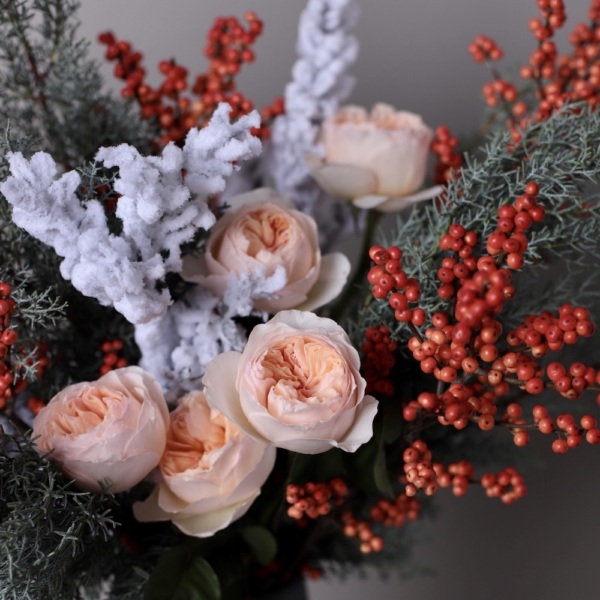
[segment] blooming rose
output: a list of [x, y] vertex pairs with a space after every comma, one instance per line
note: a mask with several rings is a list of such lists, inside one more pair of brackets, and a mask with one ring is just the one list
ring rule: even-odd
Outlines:
[[359, 373], [359, 357], [342, 328], [330, 319], [320, 318], [310, 312], [285, 311], [279, 313], [270, 321], [253, 329], [243, 353], [227, 352], [218, 356], [207, 365], [203, 382], [208, 403], [221, 411], [237, 425], [255, 439], [300, 453], [315, 454], [336, 447], [352, 452], [372, 437], [372, 423], [377, 410], [377, 402], [372, 396], [365, 396], [365, 382]]
[[334, 253], [321, 257], [315, 220], [292, 208], [290, 203], [284, 199], [275, 197], [270, 189], [262, 189], [231, 198], [232, 207], [211, 229], [204, 254], [198, 257], [187, 256], [184, 261], [183, 278], [201, 284], [220, 296], [224, 294], [231, 273], [263, 272], [265, 277], [271, 276], [279, 269], [283, 268], [286, 278], [286, 285], [271, 298], [259, 298], [253, 303], [256, 309], [273, 313], [283, 309], [295, 307], [311, 310], [323, 305], [335, 298], [343, 288], [350, 270], [350, 263], [342, 253]]
[[80, 488], [89, 491], [100, 492], [104, 483], [110, 483], [110, 492], [120, 492], [130, 488], [139, 482], [157, 465], [164, 450], [169, 419], [167, 406], [159, 384], [152, 375], [135, 366], [131, 366], [109, 372], [95, 382], [83, 382], [69, 386], [57, 394], [33, 420], [33, 434], [35, 443], [41, 454], [53, 450], [51, 457], [61, 462], [63, 470], [76, 481]]
[[181, 399], [178, 407], [171, 415], [171, 423], [167, 436], [167, 447], [159, 465], [163, 480], [146, 500], [133, 506], [134, 515], [140, 522], [170, 520], [184, 533], [198, 537], [207, 537], [244, 515], [258, 494], [274, 465], [276, 450], [245, 435], [222, 414], [209, 407], [203, 392], [191, 392]]
[[337, 198], [351, 200], [357, 207], [389, 212], [399, 210], [413, 202], [433, 197], [442, 190], [439, 186], [415, 193], [422, 186], [426, 172], [429, 147], [434, 134], [423, 122], [420, 116], [409, 112], [397, 111], [391, 106], [377, 103], [373, 108], [370, 117], [365, 109], [355, 106], [344, 107], [323, 123], [322, 134], [325, 156], [323, 164], [315, 164], [312, 173], [319, 185], [328, 193]]

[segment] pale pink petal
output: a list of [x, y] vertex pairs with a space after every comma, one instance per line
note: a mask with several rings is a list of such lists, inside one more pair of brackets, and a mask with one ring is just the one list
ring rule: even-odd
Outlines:
[[131, 457], [124, 460], [117, 458], [111, 462], [99, 462], [95, 463], [86, 461], [71, 460], [67, 459], [62, 462], [62, 468], [66, 473], [76, 479], [80, 488], [88, 491], [99, 492], [103, 489], [99, 481], [104, 484], [106, 479], [112, 484], [108, 491], [115, 493], [128, 490], [141, 481], [159, 463], [161, 455], [154, 452]]
[[438, 196], [443, 190], [443, 186], [433, 186], [435, 187], [428, 188], [407, 196], [396, 198], [389, 198], [383, 203], [377, 206], [376, 209], [380, 212], [387, 213], [399, 211], [412, 204]]
[[174, 524], [184, 533], [191, 536], [203, 538], [211, 536], [215, 533], [225, 528], [234, 521], [242, 517], [248, 510], [260, 492], [258, 492], [244, 501], [221, 509], [204, 514], [196, 515], [189, 517], [177, 517], [172, 519]]
[[327, 163], [311, 171], [312, 175], [322, 189], [333, 197], [337, 198], [350, 200], [356, 197], [376, 193], [378, 184], [376, 176], [373, 171], [359, 166], [333, 163]]
[[360, 196], [352, 200], [352, 204], [360, 209], [364, 209], [368, 210], [372, 209], [376, 209], [390, 199], [388, 196], [382, 195], [371, 194], [371, 195]]
[[214, 358], [206, 367], [205, 374], [202, 381], [207, 401], [210, 406], [222, 413], [231, 421], [246, 433], [255, 439], [267, 443], [266, 439], [260, 435], [250, 423], [241, 408], [239, 394], [236, 388], [236, 382], [240, 360], [243, 354], [237, 352], [225, 352]]
[[311, 311], [323, 306], [335, 299], [342, 291], [347, 281], [351, 268], [349, 259], [343, 253], [332, 253], [322, 257], [320, 273], [316, 282], [310, 290], [306, 300], [293, 308], [298, 310]]
[[373, 435], [373, 421], [377, 412], [378, 406], [378, 402], [373, 396], [365, 396], [363, 399], [356, 412], [354, 424], [345, 438], [340, 441], [337, 445], [343, 450], [349, 452], [354, 452], [363, 444], [369, 441]]

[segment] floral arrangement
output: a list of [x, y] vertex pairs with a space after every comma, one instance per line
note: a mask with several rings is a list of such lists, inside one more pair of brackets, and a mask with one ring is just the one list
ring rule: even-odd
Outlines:
[[[96, 65], [77, 36], [77, 3], [72, 0], [0, 0], [0, 116], [4, 133], [0, 145], [0, 491], [1, 588], [3, 598], [256, 598], [300, 577], [373, 565], [384, 570], [401, 566], [410, 553], [410, 532], [444, 487], [459, 497], [473, 486], [509, 505], [526, 495], [526, 483], [518, 471], [518, 453], [534, 435], [547, 435], [556, 454], [600, 443], [597, 414], [600, 373], [582, 339], [594, 334], [594, 274], [585, 268], [590, 254], [598, 255], [600, 155], [600, 1], [592, 0], [588, 22], [574, 27], [568, 53], [560, 55], [553, 38], [566, 20], [563, 0], [537, 0], [539, 15], [530, 21], [534, 51], [515, 79], [504, 78], [495, 66], [503, 51], [493, 40], [479, 35], [468, 48], [474, 60], [490, 65], [493, 81], [483, 87], [488, 116], [475, 141], [462, 145], [446, 126], [428, 127], [419, 116], [380, 102], [370, 110], [343, 104], [353, 88], [349, 72], [359, 50], [351, 31], [360, 13], [355, 0], [308, 0], [299, 25], [298, 58], [284, 95], [259, 113], [235, 84], [241, 67], [255, 58], [252, 46], [264, 26], [256, 14], [218, 19], [208, 33], [208, 71], [193, 78], [174, 60], [160, 62], [161, 85], [149, 85], [141, 53], [109, 31], [98, 36], [123, 83], [121, 99], [104, 92]], [[348, 234], [363, 239], [355, 266], [339, 248]], [[560, 278], [548, 277], [548, 266], [563, 272]]]

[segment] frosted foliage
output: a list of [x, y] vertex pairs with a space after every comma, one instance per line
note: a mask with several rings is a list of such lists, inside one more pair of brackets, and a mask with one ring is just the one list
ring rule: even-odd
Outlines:
[[334, 112], [351, 91], [355, 80], [346, 73], [358, 55], [358, 41], [348, 33], [358, 19], [358, 8], [355, 0], [310, 0], [301, 17], [297, 45], [298, 59], [293, 68], [291, 82], [286, 86], [285, 95], [286, 112], [274, 122], [269, 169], [279, 193], [290, 195], [301, 209], [310, 213], [321, 194], [311, 176], [305, 160], [306, 154], [318, 154], [318, 136], [321, 122]]
[[231, 350], [242, 351], [247, 340], [244, 330], [228, 316], [222, 316], [217, 309], [222, 301], [203, 288], [195, 288], [181, 301], [174, 304], [166, 315], [145, 324], [136, 326], [135, 338], [143, 356], [139, 365], [154, 374], [167, 392], [168, 398], [175, 398], [183, 391], [198, 389], [206, 364], [219, 354]]
[[281, 266], [270, 276], [266, 276], [263, 269], [239, 274], [231, 273], [223, 299], [218, 298], [205, 289], [198, 287], [189, 292], [182, 300], [172, 305], [166, 314], [147, 323], [135, 326], [135, 338], [142, 355], [140, 366], [155, 375], [169, 395], [174, 397], [183, 391], [197, 389], [207, 364], [220, 353], [231, 350], [242, 351], [246, 343], [244, 329], [238, 326], [232, 318], [236, 316], [260, 315], [265, 321], [269, 316], [252, 309], [256, 300], [264, 298], [270, 299], [287, 284], [286, 272]]
[[254, 270], [238, 274], [234, 272], [230, 273], [223, 301], [226, 307], [226, 316], [247, 316], [251, 314], [256, 300], [265, 299], [273, 299], [276, 293], [285, 287], [287, 280], [286, 272], [284, 266], [279, 266], [271, 276], [266, 276], [264, 268], [258, 268]]
[[231, 124], [229, 120], [229, 105], [220, 104], [207, 128], [190, 130], [182, 150], [170, 143], [158, 157], [140, 155], [136, 149], [125, 144], [99, 150], [95, 159], [108, 167], [117, 167], [119, 171], [113, 188], [120, 194], [116, 214], [123, 224], [120, 236], [109, 233], [103, 206], [95, 199], [82, 203], [76, 194], [82, 180], [75, 170], [59, 176], [57, 165], [50, 155], [38, 152], [28, 161], [19, 153], [8, 154], [11, 174], [0, 186], [0, 190], [13, 206], [13, 221], [39, 240], [53, 247], [62, 258], [61, 275], [85, 295], [96, 298], [101, 304], [113, 306], [134, 324], [144, 323], [164, 314], [171, 302], [169, 291], [157, 287], [167, 273], [181, 271], [180, 245], [190, 241], [198, 229], [209, 229], [216, 220], [207, 205], [206, 195], [220, 192], [239, 161], [257, 156], [261, 149], [260, 141], [250, 134], [250, 129], [260, 124], [256, 111]]

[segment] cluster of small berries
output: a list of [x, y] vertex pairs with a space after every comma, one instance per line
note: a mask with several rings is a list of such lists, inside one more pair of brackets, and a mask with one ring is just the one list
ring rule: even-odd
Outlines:
[[484, 474], [481, 479], [481, 484], [489, 498], [499, 498], [504, 504], [511, 504], [523, 497], [526, 493], [526, 487], [522, 477], [513, 467], [508, 467], [496, 474], [490, 473]]
[[369, 255], [375, 266], [370, 269], [367, 278], [372, 287], [373, 296], [378, 299], [388, 299], [389, 304], [394, 311], [395, 319], [403, 323], [410, 323], [415, 326], [424, 325], [426, 318], [425, 312], [420, 307], [410, 308], [409, 305], [418, 302], [421, 293], [418, 281], [407, 276], [403, 269], [401, 261], [403, 252], [396, 246], [385, 248], [375, 245], [370, 248]]
[[361, 362], [362, 371], [367, 384], [366, 392], [389, 396], [393, 395], [394, 391], [393, 383], [390, 381], [389, 376], [394, 366], [396, 361], [394, 353], [397, 348], [397, 343], [392, 341], [390, 331], [385, 325], [378, 327], [370, 327], [365, 332], [365, 339], [362, 345], [363, 360]]
[[299, 521], [305, 517], [313, 519], [329, 514], [333, 506], [341, 506], [344, 498], [348, 493], [348, 488], [345, 482], [339, 478], [334, 478], [328, 483], [317, 483], [309, 482], [304, 485], [292, 484], [288, 484], [286, 492], [286, 500], [290, 506], [287, 512], [288, 516]]
[[434, 179], [435, 183], [441, 185], [447, 183], [450, 178], [458, 176], [462, 165], [462, 154], [457, 151], [458, 143], [458, 138], [452, 135], [447, 126], [438, 126], [435, 130], [434, 138], [431, 143], [430, 150], [437, 158], [435, 166]]
[[583, 415], [579, 420], [579, 426], [576, 419], [573, 415], [566, 413], [560, 414], [554, 421], [549, 415], [547, 408], [542, 405], [535, 405], [532, 410], [534, 422], [540, 432], [544, 434], [550, 434], [555, 433], [557, 437], [552, 444], [552, 450], [556, 453], [562, 454], [580, 445], [584, 439], [588, 443], [592, 445], [596, 445], [600, 443], [600, 431], [596, 418], [589, 414]]
[[[160, 144], [165, 145], [171, 141], [181, 144], [190, 128], [200, 127], [207, 123], [219, 103], [226, 102], [232, 106], [232, 117], [238, 117], [251, 111], [254, 104], [236, 89], [235, 77], [243, 64], [255, 61], [251, 47], [262, 31], [263, 24], [252, 11], [245, 15], [246, 28], [235, 17], [217, 18], [208, 34], [208, 43], [205, 49], [205, 56], [210, 60], [208, 73], [197, 75], [190, 89], [194, 97], [182, 94], [188, 89], [188, 70], [172, 60], [159, 62], [159, 70], [165, 79], [158, 88], [151, 87], [146, 81], [146, 72], [142, 65], [142, 54], [132, 49], [130, 42], [117, 40], [111, 32], [99, 34], [99, 41], [107, 46], [105, 57], [110, 61], [117, 61], [114, 70], [115, 77], [125, 81], [125, 85], [121, 92], [123, 97], [135, 99], [140, 106], [140, 113], [143, 119], [155, 119], [161, 131]], [[263, 122], [255, 134], [262, 138], [269, 137], [269, 126], [272, 119], [283, 112], [283, 98], [277, 98], [272, 104], [261, 111]]]
[[[521, 138], [521, 131], [530, 123], [547, 119], [567, 102], [585, 101], [593, 108], [597, 107], [600, 101], [600, 0], [593, 0], [588, 14], [589, 23], [577, 23], [569, 39], [574, 50], [569, 54], [559, 54], [552, 37], [567, 22], [563, 0], [536, 0], [541, 16], [530, 19], [529, 28], [538, 43], [527, 64], [520, 68], [520, 76], [526, 80], [532, 80], [537, 84], [536, 105], [529, 108], [519, 97], [516, 88], [502, 79], [492, 67], [494, 81], [485, 85], [483, 89], [487, 104], [494, 107], [501, 99], [509, 117], [506, 123], [512, 134], [513, 142], [518, 143]], [[502, 51], [493, 40], [478, 35], [469, 47], [469, 52], [477, 62], [496, 60], [502, 56]]]
[[126, 359], [122, 356], [120, 354], [123, 348], [123, 342], [119, 339], [115, 339], [113, 340], [107, 340], [102, 343], [101, 350], [103, 356], [102, 360], [102, 364], [99, 369], [100, 375], [104, 375], [112, 370], [122, 368], [128, 364]]
[[342, 514], [343, 532], [346, 537], [353, 538], [358, 538], [360, 552], [364, 554], [369, 554], [373, 552], [380, 552], [383, 548], [383, 541], [382, 537], [374, 534], [371, 523], [367, 520], [362, 520], [356, 519], [352, 512], [348, 510]]
[[401, 527], [408, 521], [414, 521], [419, 517], [421, 509], [421, 502], [415, 497], [409, 497], [406, 493], [401, 493], [393, 501], [386, 499], [380, 499], [371, 509], [369, 515], [374, 522], [380, 523], [387, 527]]
[[18, 338], [18, 335], [15, 329], [10, 327], [10, 318], [14, 313], [16, 309], [16, 302], [11, 298], [12, 288], [9, 283], [0, 282], [0, 409], [5, 408], [8, 399], [12, 397], [13, 391], [14, 375], [11, 367], [10, 356], [11, 348]]

